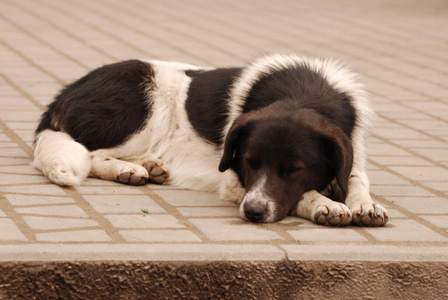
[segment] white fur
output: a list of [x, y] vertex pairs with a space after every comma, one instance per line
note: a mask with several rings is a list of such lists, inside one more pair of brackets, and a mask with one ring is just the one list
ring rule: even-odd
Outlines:
[[234, 202], [240, 204], [244, 197], [246, 192], [235, 173], [231, 170], [226, 170], [223, 175], [222, 181], [219, 187], [219, 193], [220, 199]]
[[163, 68], [181, 70], [212, 70], [215, 68], [211, 67], [200, 67], [184, 63], [171, 61], [166, 61], [154, 60], [151, 59], [147, 60], [141, 60], [148, 63], [152, 65], [153, 66], [158, 66], [159, 68]]
[[37, 136], [34, 151], [34, 157], [33, 166], [42, 171], [45, 176], [58, 185], [67, 186], [79, 185], [89, 174], [91, 166], [90, 156], [88, 150], [82, 145], [73, 140], [73, 138], [67, 134], [62, 132], [57, 132], [49, 130], [44, 130]]
[[134, 135], [123, 145], [113, 148], [100, 150], [103, 155], [118, 158], [131, 158], [147, 156], [151, 156], [159, 158], [168, 165], [171, 171], [171, 184], [178, 187], [214, 192], [218, 191], [223, 175], [218, 170], [218, 165], [221, 155], [220, 151], [213, 145], [203, 141], [191, 126], [185, 111], [185, 103], [191, 78], [184, 74], [184, 69], [198, 69], [200, 68], [182, 64], [157, 62], [153, 65], [154, 73], [155, 89], [150, 91], [152, 100], [152, 114], [145, 127], [138, 133]]
[[348, 208], [345, 204], [336, 202], [326, 197], [314, 190], [304, 193], [301, 199], [293, 211], [293, 214], [312, 221], [327, 225], [346, 225], [350, 223], [352, 219], [350, 210]]
[[271, 222], [275, 221], [276, 211], [276, 206], [274, 201], [269, 196], [266, 192], [266, 188], [267, 174], [261, 176], [257, 183], [255, 183], [253, 187], [246, 193], [240, 205], [239, 209], [240, 217], [247, 220], [244, 209], [245, 205], [257, 204], [263, 207], [266, 207], [266, 211], [264, 215], [263, 222]]
[[91, 171], [89, 175], [92, 177], [99, 178], [106, 180], [116, 181], [120, 174], [125, 173], [131, 173], [135, 176], [149, 178], [148, 172], [141, 164], [137, 164], [132, 162], [121, 160], [111, 157], [104, 156], [100, 150], [92, 152], [91, 158], [92, 164]]
[[230, 105], [231, 103], [229, 122], [223, 131], [223, 135], [225, 136], [236, 118], [242, 113], [242, 108], [249, 93], [253, 85], [263, 76], [285, 68], [297, 66], [306, 66], [315, 71], [320, 73], [334, 88], [351, 96], [353, 100], [353, 104], [359, 114], [357, 125], [366, 130], [370, 126], [373, 115], [373, 111], [367, 99], [366, 94], [361, 84], [357, 82], [357, 75], [337, 61], [326, 59], [324, 60], [316, 58], [301, 57], [294, 55], [288, 55], [275, 54], [271, 55], [263, 56], [256, 60], [243, 70], [232, 87]]

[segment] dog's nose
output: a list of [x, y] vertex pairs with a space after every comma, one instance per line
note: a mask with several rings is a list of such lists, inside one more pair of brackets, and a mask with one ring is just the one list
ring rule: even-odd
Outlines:
[[266, 209], [266, 207], [259, 202], [251, 204], [245, 203], [244, 208], [244, 213], [246, 217], [249, 221], [256, 222], [261, 222], [264, 216]]

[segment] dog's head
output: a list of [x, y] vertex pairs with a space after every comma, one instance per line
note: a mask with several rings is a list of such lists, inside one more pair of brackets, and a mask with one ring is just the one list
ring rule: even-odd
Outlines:
[[219, 167], [221, 172], [231, 168], [236, 172], [246, 191], [245, 196], [240, 207], [240, 214], [242, 218], [254, 222], [273, 222], [281, 220], [291, 211], [301, 198], [304, 192], [311, 190], [323, 190], [335, 177], [342, 192], [347, 193], [348, 180], [353, 161], [353, 151], [350, 140], [342, 130], [311, 109], [295, 109], [281, 103], [277, 103], [263, 109], [243, 114], [235, 120], [226, 137], [223, 154]]

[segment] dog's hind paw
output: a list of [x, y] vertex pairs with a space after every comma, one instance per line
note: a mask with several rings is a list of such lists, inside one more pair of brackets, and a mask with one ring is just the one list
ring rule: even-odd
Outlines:
[[144, 163], [143, 166], [147, 171], [149, 175], [149, 181], [153, 183], [160, 184], [162, 184], [168, 181], [170, 177], [170, 171], [167, 165], [160, 161], [155, 161], [151, 160]]
[[149, 178], [147, 170], [137, 165], [133, 166], [127, 165], [125, 167], [121, 169], [117, 176], [117, 181], [123, 183], [133, 185], [145, 185]]

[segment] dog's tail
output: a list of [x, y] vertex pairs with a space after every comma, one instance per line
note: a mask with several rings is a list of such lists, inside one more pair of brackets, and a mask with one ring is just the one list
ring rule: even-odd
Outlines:
[[34, 146], [34, 155], [33, 166], [42, 171], [48, 179], [56, 184], [63, 186], [69, 186], [80, 185], [83, 180], [89, 175], [91, 167], [91, 158], [88, 150], [81, 144], [77, 142], [69, 135], [63, 132], [48, 129], [38, 133]]

